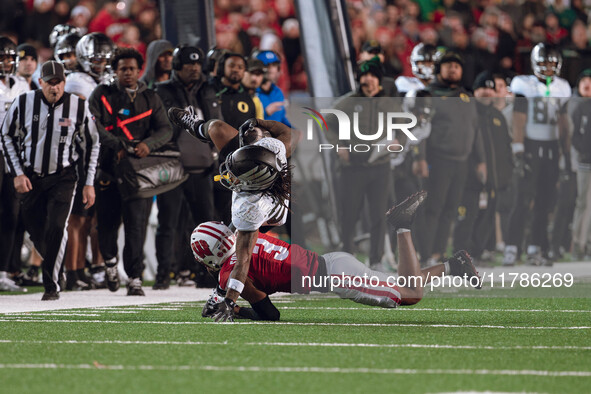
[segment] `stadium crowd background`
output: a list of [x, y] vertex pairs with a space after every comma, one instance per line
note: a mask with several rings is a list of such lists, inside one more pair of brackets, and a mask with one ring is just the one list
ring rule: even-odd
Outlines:
[[[411, 76], [409, 57], [413, 47], [420, 42], [452, 48], [464, 58], [464, 85], [470, 87], [476, 75], [484, 69], [506, 69], [520, 74], [528, 71], [529, 53], [536, 43], [545, 42], [561, 45], [564, 56], [586, 56], [590, 51], [589, 41], [588, 8], [583, 0], [506, 0], [502, 1], [486, 0], [469, 1], [463, 0], [347, 0], [348, 10], [354, 46], [358, 54], [364, 41], [376, 39], [384, 50], [386, 74], [394, 78], [400, 75]], [[48, 38], [53, 26], [60, 23], [67, 23], [81, 28], [82, 32], [104, 32], [119, 46], [132, 47], [144, 55], [148, 43], [162, 37], [159, 9], [156, 1], [148, 0], [121, 1], [25, 0], [5, 0], [0, 7], [0, 32], [13, 38], [16, 43], [32, 43], [39, 51], [40, 63], [52, 56]], [[217, 46], [248, 55], [254, 47], [274, 50], [283, 55], [283, 75], [278, 84], [285, 93], [294, 90], [304, 91], [308, 89], [299, 40], [299, 28], [293, 0], [215, 0], [215, 23]]]

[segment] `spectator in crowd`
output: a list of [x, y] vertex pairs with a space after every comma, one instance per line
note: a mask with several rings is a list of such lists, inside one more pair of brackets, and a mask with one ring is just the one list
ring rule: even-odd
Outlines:
[[[117, 42], [123, 34], [126, 26], [130, 22], [129, 15], [129, 6], [124, 2], [120, 2], [116, 0], [107, 0], [103, 6], [89, 23], [88, 27], [88, 31], [92, 33], [93, 32], [103, 33], [109, 37], [113, 42]], [[120, 6], [122, 3], [123, 7]]]
[[[123, 48], [114, 56], [111, 65], [117, 77], [116, 82], [112, 84], [101, 84], [93, 92], [89, 100], [101, 138], [102, 152], [97, 194], [97, 213], [100, 250], [105, 260], [108, 290], [116, 291], [120, 285], [117, 271], [118, 255], [117, 239], [119, 226], [123, 217], [125, 240], [123, 255], [124, 268], [129, 278], [127, 295], [132, 296], [142, 296], [146, 294], [142, 291], [143, 249], [149, 209], [151, 208], [152, 198], [134, 198], [123, 200], [116, 181], [117, 171], [126, 171], [119, 164], [129, 154], [142, 159], [151, 152], [165, 145], [172, 137], [172, 130], [159, 96], [138, 79], [144, 60], [138, 52], [130, 48]], [[129, 119], [142, 116], [124, 127], [119, 126], [118, 119]]]
[[80, 36], [85, 35], [88, 31], [88, 25], [92, 17], [92, 13], [86, 4], [79, 4], [73, 8], [70, 14], [70, 19], [69, 23], [73, 26], [77, 28]]
[[33, 81], [33, 75], [37, 68], [38, 61], [37, 50], [32, 45], [28, 44], [20, 44], [17, 48], [17, 76], [24, 79], [29, 86], [31, 90], [35, 90], [39, 88], [39, 87], [35, 81]]
[[174, 47], [168, 40], [157, 40], [151, 42], [148, 46], [147, 50], [146, 63], [143, 76], [139, 79], [150, 89], [154, 89], [157, 82], [162, 82], [169, 80], [172, 70], [172, 55]]
[[146, 55], [146, 44], [140, 40], [140, 31], [137, 25], [132, 23], [126, 25], [123, 33], [119, 40], [115, 43], [119, 47], [135, 48], [144, 58]]
[[[185, 171], [190, 174], [189, 179], [177, 188], [157, 196], [158, 212], [158, 227], [156, 235], [156, 256], [159, 261], [154, 289], [168, 289], [175, 254], [173, 249], [181, 243], [175, 242], [178, 238], [182, 243], [182, 252], [177, 254], [179, 258], [177, 281], [180, 285], [190, 284], [190, 261], [191, 252], [187, 247], [191, 228], [196, 224], [213, 218], [215, 211], [213, 199], [213, 185], [214, 153], [210, 145], [193, 138], [176, 125], [173, 129], [172, 141], [180, 152]], [[156, 91], [161, 98], [166, 110], [173, 107], [190, 108], [203, 117], [204, 98], [202, 88], [207, 82], [201, 68], [206, 60], [202, 50], [192, 46], [182, 46], [175, 49], [172, 62], [173, 70], [170, 80], [156, 84]], [[188, 215], [180, 208], [185, 207], [183, 200], [187, 201], [190, 214], [189, 220], [181, 220]], [[179, 228], [178, 223], [187, 223]]]
[[563, 43], [568, 36], [568, 31], [564, 28], [560, 26], [558, 16], [554, 13], [550, 12], [545, 16], [546, 37], [545, 42], [550, 44], [559, 45]]

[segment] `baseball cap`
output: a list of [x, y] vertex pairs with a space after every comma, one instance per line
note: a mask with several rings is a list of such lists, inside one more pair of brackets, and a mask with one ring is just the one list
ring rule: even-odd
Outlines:
[[198, 63], [203, 65], [205, 58], [203, 51], [199, 48], [191, 46], [185, 46], [175, 49], [173, 56], [180, 65]]
[[268, 65], [276, 63], [280, 63], [281, 61], [277, 54], [274, 52], [270, 50], [264, 50], [257, 53], [256, 53], [255, 57], [261, 61], [264, 65]]
[[480, 88], [486, 88], [495, 89], [495, 83], [494, 78], [491, 72], [489, 71], [484, 71], [479, 74], [476, 77], [472, 87], [474, 91], [475, 91]]
[[17, 54], [18, 58], [23, 58], [27, 56], [31, 56], [36, 62], [38, 58], [36, 48], [29, 44], [21, 44], [17, 46]]
[[249, 58], [247, 61], [247, 71], [250, 72], [254, 72], [258, 71], [263, 73], [267, 71], [267, 68], [264, 63], [260, 60], [256, 58]]
[[361, 52], [376, 53], [380, 53], [382, 52], [382, 48], [378, 41], [376, 40], [369, 40], [371, 41], [367, 41], [362, 45]]
[[58, 79], [61, 81], [65, 81], [65, 72], [64, 68], [62, 64], [56, 61], [51, 60], [44, 63], [41, 68], [41, 78], [45, 83], [53, 79]]

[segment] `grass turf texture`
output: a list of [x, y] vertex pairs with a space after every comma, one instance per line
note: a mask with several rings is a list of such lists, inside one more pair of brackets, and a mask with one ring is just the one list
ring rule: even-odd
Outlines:
[[[0, 315], [0, 379], [3, 392], [177, 392], [416, 392], [486, 391], [523, 392], [588, 392], [591, 385], [591, 301], [587, 298], [503, 298], [503, 292], [471, 294], [475, 297], [428, 297], [414, 307], [391, 310], [367, 307], [349, 301], [320, 296], [275, 298], [283, 322], [306, 324], [215, 324], [200, 317], [202, 302], [52, 311]], [[554, 376], [561, 371], [583, 371], [585, 376]], [[582, 284], [583, 293], [589, 294], [589, 285]]]

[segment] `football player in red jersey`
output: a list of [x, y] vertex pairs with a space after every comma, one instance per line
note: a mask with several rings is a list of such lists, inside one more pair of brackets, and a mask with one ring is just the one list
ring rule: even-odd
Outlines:
[[236, 247], [236, 262], [233, 266], [228, 283], [228, 289], [223, 302], [214, 305], [227, 319], [232, 317], [236, 301], [244, 289], [253, 251], [261, 226], [279, 226], [285, 224], [289, 208], [290, 188], [290, 171], [287, 160], [299, 139], [299, 132], [288, 127], [279, 122], [256, 119], [249, 119], [238, 130], [221, 120], [213, 119], [206, 122], [199, 117], [192, 107], [185, 109], [169, 108], [168, 115], [172, 123], [184, 129], [194, 137], [205, 142], [213, 142], [220, 152], [220, 183], [232, 191], [232, 224], [237, 230], [235, 241]]
[[259, 234], [254, 245], [247, 278], [241, 296], [251, 304], [252, 308], [233, 306], [232, 314], [222, 313], [218, 305], [225, 302], [224, 296], [236, 260], [234, 232], [220, 222], [205, 222], [196, 228], [191, 236], [192, 247], [196, 260], [214, 272], [219, 271], [219, 285], [205, 305], [202, 315], [220, 321], [232, 321], [235, 316], [257, 320], [279, 320], [280, 313], [267, 296], [276, 292], [300, 293], [305, 294], [313, 290], [323, 292], [331, 291], [343, 298], [349, 298], [359, 303], [387, 308], [415, 304], [422, 299], [424, 286], [435, 276], [447, 275], [462, 276], [468, 279], [476, 277], [479, 289], [481, 282], [468, 253], [464, 251], [457, 252], [448, 262], [421, 270], [409, 230], [417, 209], [426, 197], [426, 192], [420, 192], [412, 195], [387, 213], [387, 219], [397, 231], [399, 251], [398, 279], [381, 272], [371, 270], [349, 253], [335, 252], [321, 255], [264, 234]]

